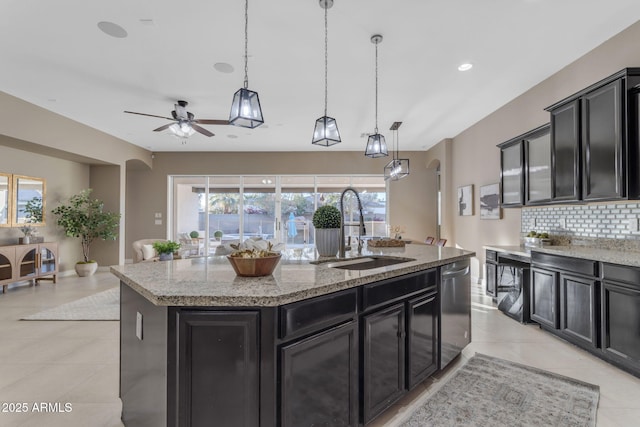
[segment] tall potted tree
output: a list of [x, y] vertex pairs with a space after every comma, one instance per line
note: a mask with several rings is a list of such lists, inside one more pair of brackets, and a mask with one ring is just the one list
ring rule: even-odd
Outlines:
[[339, 245], [341, 218], [340, 212], [335, 206], [329, 205], [323, 205], [317, 209], [314, 213], [312, 221], [315, 229], [315, 243], [319, 256], [336, 256], [339, 249]]
[[75, 267], [77, 274], [82, 277], [94, 274], [98, 266], [96, 261], [90, 259], [90, 248], [95, 239], [110, 240], [115, 240], [118, 235], [117, 231], [119, 226], [120, 213], [104, 212], [104, 203], [98, 199], [90, 199], [91, 189], [87, 189], [71, 197], [68, 203], [57, 207], [51, 211], [57, 218], [57, 225], [63, 228], [67, 236], [80, 238], [83, 252], [83, 260], [78, 262]]

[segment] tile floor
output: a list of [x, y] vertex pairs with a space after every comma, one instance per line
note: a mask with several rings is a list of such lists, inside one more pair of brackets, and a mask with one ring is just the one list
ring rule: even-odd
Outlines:
[[[12, 288], [5, 294], [0, 294], [0, 427], [24, 426], [107, 427], [123, 426], [120, 420], [121, 405], [118, 397], [118, 321], [18, 321], [20, 317], [84, 297], [118, 285], [116, 278], [106, 271], [88, 278], [64, 277], [55, 285], [45, 282], [38, 286], [23, 286]], [[481, 295], [479, 287], [474, 287], [472, 343], [452, 367], [417, 388], [372, 423], [374, 427], [395, 426], [455, 371], [455, 367], [478, 352], [537, 367], [599, 385], [601, 393], [598, 414], [598, 427], [621, 427], [640, 426], [640, 380], [542, 331], [534, 325], [521, 325], [497, 311], [489, 299]], [[10, 403], [27, 403], [27, 413], [4, 412]], [[55, 412], [33, 412], [33, 404], [52, 403]], [[56, 402], [63, 411], [65, 403], [71, 403], [71, 412], [60, 412], [55, 406]]]

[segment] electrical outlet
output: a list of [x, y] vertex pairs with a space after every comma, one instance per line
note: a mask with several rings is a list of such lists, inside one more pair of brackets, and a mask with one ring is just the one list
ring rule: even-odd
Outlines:
[[160, 219], [156, 219], [155, 221], [155, 225], [162, 225], [162, 220]]
[[162, 213], [158, 212], [155, 213], [155, 218], [162, 218]]
[[530, 230], [535, 230], [535, 229], [537, 226], [537, 220], [535, 217], [531, 219], [530, 224]]
[[560, 219], [559, 217], [558, 224], [559, 228], [564, 229], [566, 229], [566, 219], [565, 217], [561, 217]]
[[630, 218], [632, 219], [628, 219], [628, 231], [633, 232], [637, 232], [639, 231], [639, 227], [638, 218]]
[[139, 340], [143, 340], [143, 327], [142, 325], [143, 321], [143, 317], [141, 313], [137, 311], [136, 320], [136, 336]]

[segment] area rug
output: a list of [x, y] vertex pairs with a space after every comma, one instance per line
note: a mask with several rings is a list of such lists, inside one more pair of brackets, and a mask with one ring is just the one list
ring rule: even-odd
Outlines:
[[120, 316], [120, 309], [119, 298], [120, 292], [119, 288], [114, 288], [81, 299], [39, 312], [21, 319], [22, 320], [119, 320]]
[[595, 426], [600, 387], [573, 379], [530, 367], [477, 353], [462, 367], [456, 373], [401, 425], [406, 427], [479, 426], [505, 427], [554, 426], [562, 427], [575, 426]]

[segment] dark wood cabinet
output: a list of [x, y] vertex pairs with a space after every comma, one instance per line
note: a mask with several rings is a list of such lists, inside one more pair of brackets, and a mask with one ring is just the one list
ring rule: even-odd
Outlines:
[[551, 180], [552, 186], [551, 199], [555, 202], [563, 202], [578, 201], [580, 197], [580, 178], [581, 174], [580, 151], [580, 100], [574, 100], [551, 110], [550, 116], [551, 130]]
[[408, 388], [411, 389], [435, 372], [438, 367], [438, 302], [436, 293], [432, 293], [408, 301], [407, 368], [408, 382]]
[[305, 339], [281, 347], [281, 426], [358, 426], [358, 360], [357, 323], [352, 321]]
[[523, 205], [524, 201], [524, 182], [523, 173], [524, 169], [523, 146], [523, 141], [520, 137], [499, 145], [501, 152], [500, 196], [500, 202], [502, 207], [519, 207]]
[[258, 337], [259, 311], [213, 311], [181, 310], [177, 315], [177, 396], [177, 426], [210, 426], [213, 419], [217, 425], [241, 426], [259, 426], [259, 341]]
[[498, 145], [501, 151], [501, 172], [500, 181], [501, 203], [502, 207], [519, 207], [525, 205], [533, 205], [549, 202], [551, 198], [551, 162], [550, 125], [546, 124]]
[[551, 117], [552, 202], [596, 201], [605, 200], [636, 199], [640, 197], [640, 175], [636, 167], [640, 154], [638, 103], [638, 94], [637, 87], [640, 82], [640, 68], [627, 68], [547, 108]]
[[550, 270], [533, 267], [531, 270], [530, 291], [530, 316], [532, 320], [554, 329], [558, 328], [558, 319], [557, 315], [558, 309], [558, 273]]
[[524, 150], [525, 168], [524, 172], [525, 196], [524, 205], [531, 205], [547, 203], [551, 200], [551, 150], [550, 125], [547, 124], [530, 132], [524, 136]]
[[364, 316], [361, 320], [363, 347], [362, 355], [363, 367], [363, 412], [364, 422], [367, 423], [402, 396], [405, 391], [405, 303], [400, 303]]
[[598, 325], [599, 313], [596, 312], [597, 302], [597, 280], [592, 277], [583, 277], [576, 275], [562, 273], [560, 276], [559, 287], [560, 299], [560, 320], [559, 324], [560, 332], [565, 335], [570, 341], [578, 341], [580, 345], [596, 348], [598, 345]]
[[624, 185], [626, 168], [622, 164], [624, 126], [622, 79], [618, 79], [582, 96], [582, 154], [583, 164], [582, 187], [582, 200], [605, 200], [622, 198], [626, 197], [626, 189]]
[[640, 376], [640, 269], [609, 264], [603, 264], [603, 281], [601, 289], [602, 337], [602, 351], [607, 359]]

